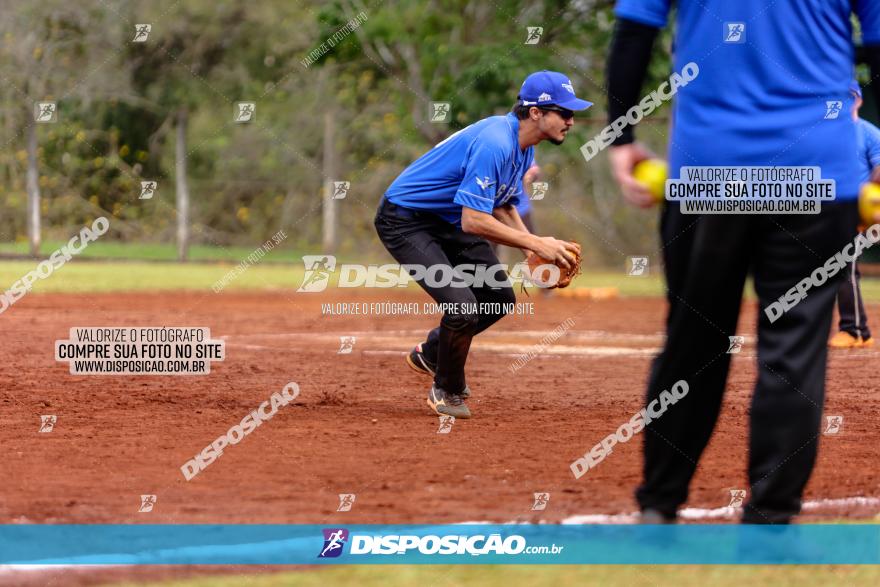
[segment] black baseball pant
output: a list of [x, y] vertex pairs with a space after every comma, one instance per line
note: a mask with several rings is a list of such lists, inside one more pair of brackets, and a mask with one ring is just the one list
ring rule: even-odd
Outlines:
[[868, 322], [860, 289], [860, 280], [861, 276], [856, 258], [848, 264], [844, 277], [841, 281], [838, 292], [839, 330], [848, 333], [854, 337], [866, 340], [871, 338]]
[[515, 295], [504, 271], [486, 239], [465, 232], [432, 213], [397, 206], [383, 198], [374, 221], [379, 238], [395, 260], [402, 265], [414, 264], [429, 267], [439, 265], [451, 266], [470, 264], [490, 268], [491, 279], [506, 285], [499, 287], [456, 287], [452, 285], [434, 285], [436, 279], [416, 279], [420, 286], [439, 304], [456, 304], [442, 315], [439, 327], [429, 332], [422, 348], [428, 360], [436, 364], [435, 385], [444, 391], [455, 394], [461, 393], [466, 386], [464, 370], [472, 339], [505, 315], [505, 306], [515, 302]]
[[772, 323], [763, 310], [840, 250], [854, 237], [857, 213], [854, 203], [824, 204], [820, 215], [684, 215], [675, 204], [667, 204], [662, 214], [661, 229], [669, 308], [666, 343], [652, 365], [647, 392], [648, 404], [682, 378], [688, 382], [690, 392], [645, 428], [643, 483], [635, 493], [642, 510], [652, 508], [671, 518], [688, 497], [688, 486], [717, 421], [731, 361], [729, 336], [735, 336], [746, 276], [751, 270], [759, 302], [757, 360], [758, 375], [751, 404], [748, 467], [750, 494], [742, 522], [748, 523], [786, 523], [800, 511], [802, 494], [816, 460], [824, 398], [828, 334], [841, 273], [812, 290], [799, 303]]

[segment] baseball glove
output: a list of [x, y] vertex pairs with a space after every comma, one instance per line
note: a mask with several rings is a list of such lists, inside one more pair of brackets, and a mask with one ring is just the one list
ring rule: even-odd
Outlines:
[[[564, 288], [568, 286], [574, 277], [580, 273], [581, 260], [580, 247], [578, 251], [575, 255], [575, 260], [571, 263], [571, 267], [567, 268], [553, 261], [545, 259], [532, 252], [528, 256], [526, 260], [528, 265], [531, 281], [540, 286], [546, 288]], [[559, 270], [559, 274], [558, 279], [554, 279], [553, 273], [541, 265], [555, 265]]]

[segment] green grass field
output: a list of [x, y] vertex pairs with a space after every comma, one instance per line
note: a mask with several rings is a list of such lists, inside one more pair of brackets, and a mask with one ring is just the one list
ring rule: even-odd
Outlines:
[[[40, 293], [55, 292], [85, 293], [90, 292], [190, 290], [211, 290], [212, 286], [238, 264], [239, 259], [229, 262], [183, 264], [168, 262], [151, 262], [93, 261], [73, 259], [46, 279], [36, 281], [32, 291]], [[229, 282], [224, 291], [295, 289], [302, 283], [304, 269], [299, 257], [287, 263], [257, 263]], [[659, 296], [664, 292], [659, 276], [631, 277], [609, 271], [584, 273], [574, 281], [574, 287], [618, 287], [623, 296]], [[17, 280], [36, 267], [38, 261], [22, 260], [1, 260], [0, 265], [0, 291], [6, 290]], [[410, 284], [410, 288], [417, 289], [416, 284]]]
[[[259, 575], [215, 576], [171, 582], [136, 584], [144, 587], [322, 587], [327, 585], [377, 587], [478, 585], [488, 587], [504, 587], [527, 585], [531, 587], [592, 586], [625, 586], [629, 587], [673, 585], [679, 587], [742, 587], [748, 585], [772, 585], [776, 587], [803, 587], [868, 585], [880, 583], [880, 568], [869, 566], [659, 566], [618, 566], [604, 565], [582, 566], [400, 566], [350, 566]], [[117, 586], [135, 587], [131, 582]]]
[[[208, 290], [251, 252], [247, 251], [231, 261], [219, 261], [215, 263], [192, 263], [129, 261], [91, 261], [74, 258], [46, 279], [36, 281], [32, 290], [39, 293], [58, 292], [84, 293], [93, 292], [192, 290]], [[259, 262], [247, 268], [245, 272], [229, 282], [223, 291], [295, 289], [301, 285], [304, 272], [300, 256], [287, 259], [272, 258], [272, 263]], [[622, 272], [588, 270], [577, 277], [572, 287], [618, 287], [621, 296], [663, 296], [664, 288], [662, 278], [656, 272], [646, 277], [629, 277]], [[0, 291], [5, 291], [17, 280], [36, 267], [38, 260], [0, 260]], [[869, 302], [880, 302], [880, 279], [864, 278], [861, 283], [864, 299]], [[749, 284], [745, 293], [750, 299], [755, 296]], [[409, 288], [418, 289], [413, 283]]]
[[[76, 293], [130, 291], [208, 290], [254, 251], [255, 247], [219, 247], [198, 245], [191, 248], [190, 257], [194, 263], [178, 263], [174, 261], [176, 254], [173, 244], [138, 244], [97, 241], [49, 277], [34, 284], [33, 292], [69, 292]], [[225, 286], [224, 290], [271, 290], [297, 288], [302, 282], [304, 271], [301, 259], [303, 251], [277, 247]], [[608, 269], [587, 269], [573, 282], [573, 287], [617, 287], [621, 296], [664, 296], [664, 285], [657, 266], [652, 266], [650, 275], [643, 277], [626, 276], [622, 267], [619, 271]], [[39, 260], [0, 259], [0, 291], [4, 291], [38, 264]], [[862, 292], [867, 302], [880, 302], [880, 279], [862, 278]], [[26, 254], [26, 243], [0, 243], [0, 254]], [[45, 258], [64, 243], [46, 241], [41, 248]], [[755, 297], [749, 284], [745, 294], [750, 299]], [[340, 257], [338, 263], [357, 261]], [[372, 262], [380, 264], [391, 261], [379, 259]]]
[[[167, 261], [172, 262], [177, 259], [176, 245], [169, 243], [129, 243], [97, 240], [84, 249], [79, 256], [85, 258], [115, 259], [124, 260]], [[190, 247], [189, 256], [192, 261], [230, 261], [236, 263], [250, 255], [258, 245], [246, 247], [238, 246], [223, 247], [211, 245], [194, 245]], [[270, 251], [264, 259], [270, 259], [274, 261], [299, 261], [302, 253], [293, 249], [278, 247]], [[29, 255], [29, 250], [27, 242], [0, 243], [0, 254], [15, 255]], [[41, 244], [40, 252], [43, 257], [47, 256], [67, 243], [67, 241], [46, 241]]]

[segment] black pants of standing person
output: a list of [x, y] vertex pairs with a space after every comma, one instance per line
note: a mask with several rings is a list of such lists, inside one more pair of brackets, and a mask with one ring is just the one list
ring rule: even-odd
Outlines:
[[802, 494], [816, 460], [824, 398], [828, 335], [834, 303], [842, 272], [812, 290], [799, 303], [772, 323], [763, 310], [846, 245], [855, 235], [857, 211], [853, 203], [824, 204], [820, 215], [682, 215], [677, 204], [667, 204], [662, 216], [661, 229], [669, 308], [666, 343], [651, 367], [646, 402], [650, 402], [681, 379], [688, 381], [690, 392], [645, 429], [643, 482], [635, 494], [642, 509], [653, 509], [671, 518], [687, 498], [689, 484], [717, 421], [731, 361], [729, 336], [735, 336], [746, 276], [751, 271], [759, 301], [757, 360], [758, 374], [751, 405], [748, 468], [750, 495], [743, 517], [744, 523], [786, 523], [800, 511]]
[[494, 282], [505, 284], [499, 287], [457, 287], [450, 285], [434, 286], [425, 279], [416, 279], [420, 286], [439, 304], [457, 304], [458, 311], [445, 311], [438, 327], [430, 331], [421, 349], [426, 357], [436, 364], [435, 386], [449, 393], [460, 394], [466, 386], [464, 370], [472, 339], [505, 315], [505, 305], [515, 303], [515, 295], [504, 271], [486, 239], [465, 232], [432, 213], [398, 206], [383, 199], [374, 221], [380, 239], [394, 259], [402, 265], [416, 264], [428, 267], [437, 265], [454, 266], [464, 264], [491, 267], [491, 277]]

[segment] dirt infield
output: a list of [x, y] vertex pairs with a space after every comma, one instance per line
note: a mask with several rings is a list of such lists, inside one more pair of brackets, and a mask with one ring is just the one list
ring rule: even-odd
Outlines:
[[[467, 370], [475, 419], [456, 422], [449, 434], [438, 434], [438, 420], [424, 404], [428, 380], [405, 367], [403, 355], [436, 320], [436, 316], [322, 316], [321, 303], [396, 301], [421, 304], [428, 301], [422, 293], [381, 291], [338, 294], [179, 294], [29, 295], [0, 317], [0, 378], [3, 382], [0, 429], [5, 475], [0, 508], [2, 523], [396, 523], [486, 521], [560, 521], [587, 514], [621, 514], [635, 509], [632, 491], [639, 478], [641, 439], [617, 447], [599, 467], [575, 481], [568, 464], [639, 410], [650, 359], [662, 341], [664, 305], [656, 299], [588, 301], [534, 295], [519, 302], [534, 303], [534, 315], [508, 317], [476, 340]], [[844, 414], [843, 433], [823, 437], [818, 465], [807, 491], [812, 516], [872, 517], [880, 508], [875, 500], [841, 501], [855, 496], [880, 497], [878, 462], [880, 399], [874, 371], [880, 350], [868, 349], [832, 353], [826, 414]], [[204, 376], [76, 376], [54, 358], [54, 340], [66, 338], [71, 326], [206, 326], [226, 341], [227, 358]], [[754, 304], [748, 303], [739, 330], [748, 336], [742, 353], [736, 356], [720, 423], [694, 480], [689, 506], [712, 512], [729, 504], [729, 489], [745, 487], [747, 409], [754, 376]], [[179, 467], [291, 380], [300, 384], [301, 396], [188, 482]], [[569, 318], [572, 327], [514, 375], [508, 366]], [[336, 512], [340, 493], [357, 494], [352, 511]], [[532, 511], [534, 491], [551, 493], [545, 511]], [[158, 496], [153, 512], [138, 513], [143, 493]], [[57, 415], [54, 431], [40, 434], [40, 415]], [[341, 336], [357, 337], [350, 354], [339, 354]]]

